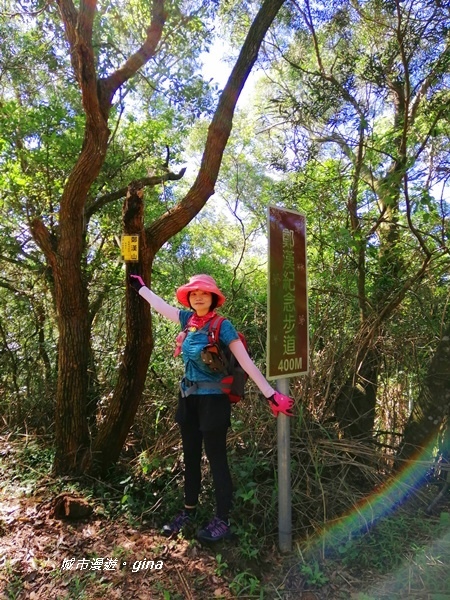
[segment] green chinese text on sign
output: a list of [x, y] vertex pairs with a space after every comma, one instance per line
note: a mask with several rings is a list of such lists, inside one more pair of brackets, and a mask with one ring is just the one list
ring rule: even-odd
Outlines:
[[267, 379], [279, 379], [307, 373], [309, 365], [307, 282], [306, 235], [306, 219], [304, 214], [270, 205], [268, 211], [269, 248], [268, 329], [268, 340]]

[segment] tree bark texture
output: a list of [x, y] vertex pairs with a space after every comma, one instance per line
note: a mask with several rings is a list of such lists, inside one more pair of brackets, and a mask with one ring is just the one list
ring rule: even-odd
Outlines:
[[84, 454], [90, 443], [90, 436], [86, 417], [87, 411], [87, 398], [90, 328], [87, 303], [80, 296], [81, 288], [77, 285], [72, 286], [65, 286], [64, 294], [73, 294], [74, 302], [64, 302], [58, 297], [59, 350], [58, 355], [58, 373], [55, 422], [55, 430], [56, 450], [54, 466], [56, 472], [78, 472], [79, 460]]

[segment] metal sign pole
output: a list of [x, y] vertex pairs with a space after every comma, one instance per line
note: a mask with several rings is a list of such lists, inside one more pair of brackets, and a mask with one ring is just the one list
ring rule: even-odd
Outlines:
[[[290, 417], [280, 413], [277, 418], [277, 448], [278, 470], [278, 518], [279, 540], [279, 548], [281, 552], [290, 552], [292, 549], [292, 518], [291, 495], [290, 442]], [[281, 394], [289, 395], [289, 378], [277, 380], [277, 389]]]

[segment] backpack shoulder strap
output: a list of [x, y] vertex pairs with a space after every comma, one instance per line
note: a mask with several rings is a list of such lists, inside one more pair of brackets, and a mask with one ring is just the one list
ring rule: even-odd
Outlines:
[[209, 322], [208, 334], [209, 340], [211, 343], [220, 341], [220, 331], [222, 323], [226, 320], [223, 316], [218, 315]]
[[186, 324], [183, 330], [185, 332], [187, 332], [190, 324], [194, 315], [195, 314], [191, 314], [188, 318], [186, 322]]

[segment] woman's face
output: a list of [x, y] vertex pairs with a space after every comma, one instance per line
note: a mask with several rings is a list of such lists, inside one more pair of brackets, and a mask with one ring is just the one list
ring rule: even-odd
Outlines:
[[212, 304], [212, 293], [199, 290], [194, 290], [189, 295], [189, 300], [190, 304], [195, 312], [200, 316], [206, 315], [209, 311]]

